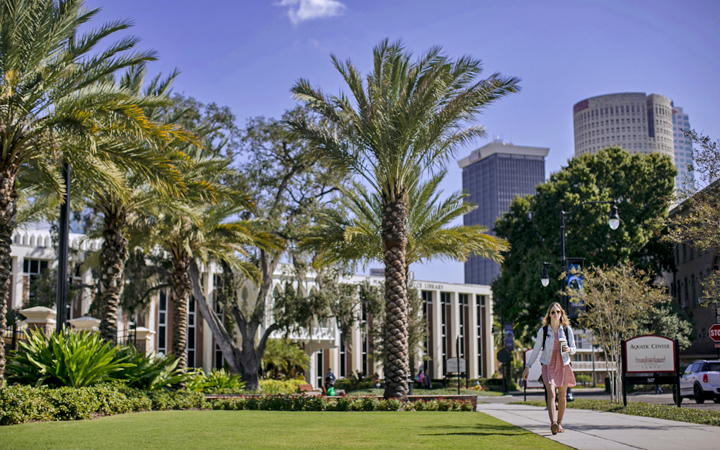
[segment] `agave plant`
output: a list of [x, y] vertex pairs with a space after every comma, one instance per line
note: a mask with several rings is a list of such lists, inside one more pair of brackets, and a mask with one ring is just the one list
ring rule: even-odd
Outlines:
[[207, 393], [214, 393], [232, 390], [233, 392], [245, 389], [245, 382], [241, 381], [241, 376], [229, 373], [222, 369], [213, 369], [211, 373], [206, 375], [202, 369], [198, 369], [192, 373], [190, 379], [186, 381], [187, 389], [193, 391], [201, 391]]
[[10, 381], [38, 386], [45, 385], [56, 387], [84, 387], [114, 380], [117, 373], [134, 365], [127, 361], [127, 356], [118, 355], [118, 348], [112, 346], [98, 335], [85, 332], [74, 332], [65, 330], [61, 333], [48, 336], [37, 330], [31, 330], [28, 335], [28, 340], [19, 344], [20, 348], [8, 359], [7, 374]]
[[157, 390], [170, 387], [186, 381], [190, 378], [190, 375], [177, 368], [178, 364], [178, 360], [172, 356], [163, 358], [154, 354], [146, 355], [140, 353], [133, 346], [121, 347], [115, 357], [124, 361], [130, 365], [113, 374], [113, 378], [126, 383], [130, 387], [146, 390]]

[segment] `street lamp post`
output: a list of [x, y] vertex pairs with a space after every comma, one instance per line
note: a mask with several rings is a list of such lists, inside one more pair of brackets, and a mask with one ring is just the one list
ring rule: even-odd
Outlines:
[[[581, 259], [579, 258], [567, 258], [565, 251], [565, 217], [573, 214], [582, 206], [588, 204], [611, 204], [608, 220], [608, 224], [611, 230], [616, 230], [619, 226], [620, 221], [617, 209], [616, 201], [588, 201], [582, 202], [574, 208], [567, 212], [563, 210], [560, 211], [560, 222], [561, 242], [560, 240], [561, 265], [560, 269], [563, 273], [563, 307], [569, 316], [569, 296], [567, 292], [568, 274], [569, 269], [568, 264], [568, 259]], [[544, 287], [549, 286], [549, 278], [547, 268], [548, 264], [557, 267], [556, 265], [549, 262], [543, 262], [541, 282]], [[572, 402], [573, 398], [570, 387], [567, 391], [567, 400]]]

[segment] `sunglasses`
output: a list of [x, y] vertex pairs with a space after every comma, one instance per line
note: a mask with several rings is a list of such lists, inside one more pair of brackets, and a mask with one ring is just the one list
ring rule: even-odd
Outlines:
[[562, 314], [562, 312], [557, 310], [553, 311], [551, 311], [550, 314], [553, 315], [558, 314]]

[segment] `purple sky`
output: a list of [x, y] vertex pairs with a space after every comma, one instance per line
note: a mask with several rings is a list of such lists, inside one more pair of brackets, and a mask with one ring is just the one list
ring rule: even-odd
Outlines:
[[[343, 59], [350, 58], [365, 74], [369, 71], [373, 48], [382, 38], [403, 39], [407, 48], [417, 54], [440, 44], [452, 58], [467, 54], [483, 60], [487, 76], [494, 72], [520, 77], [523, 90], [494, 104], [478, 120], [492, 134], [516, 144], [551, 148], [546, 163], [547, 174], [558, 170], [573, 155], [572, 104], [587, 97], [620, 92], [656, 93], [667, 96], [686, 111], [693, 129], [720, 139], [720, 59], [717, 54], [720, 49], [720, 1], [623, 1], [451, 0], [439, 1], [264, 0], [244, 1], [216, 0], [204, 2], [185, 0], [87, 0], [88, 7], [102, 9], [94, 25], [123, 17], [136, 22], [130, 32], [142, 38], [140, 47], [158, 50], [161, 59], [151, 65], [151, 71], [167, 73], [177, 67], [181, 72], [174, 89], [203, 101], [230, 106], [242, 127], [250, 116], [278, 117], [295, 103], [288, 89], [302, 76], [334, 95], [344, 86], [330, 63], [330, 52]], [[463, 283], [462, 263], [435, 262], [413, 268], [417, 279]], [[461, 189], [460, 170], [452, 163], [443, 188], [447, 193]], [[489, 140], [480, 140], [457, 155], [459, 159]]]

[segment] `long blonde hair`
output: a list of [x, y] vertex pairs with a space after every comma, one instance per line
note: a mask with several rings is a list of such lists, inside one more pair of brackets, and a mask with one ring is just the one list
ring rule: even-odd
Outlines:
[[561, 313], [560, 322], [561, 326], [565, 326], [566, 327], [570, 325], [570, 322], [564, 310], [560, 304], [555, 302], [548, 307], [545, 318], [544, 317], [543, 324], [545, 326], [549, 326], [551, 322], [550, 311], [551, 313], [552, 308], [556, 306], [560, 309]]

